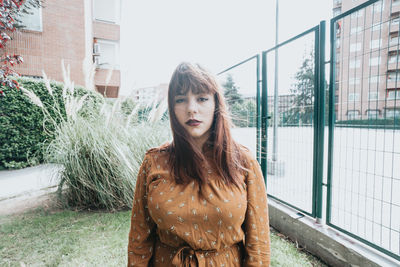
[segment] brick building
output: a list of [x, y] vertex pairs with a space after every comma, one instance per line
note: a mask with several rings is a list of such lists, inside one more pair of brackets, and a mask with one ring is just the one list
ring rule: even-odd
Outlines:
[[[33, 10], [31, 15], [23, 15], [21, 19], [26, 27], [12, 35], [13, 40], [8, 44], [7, 52], [23, 55], [24, 63], [15, 68], [22, 76], [42, 77], [42, 69], [51, 80], [62, 81], [61, 60], [64, 59], [64, 64], [70, 66], [70, 78], [76, 84], [95, 89], [108, 97], [117, 97], [120, 86], [119, 53], [120, 27], [120, 0], [53, 0], [44, 2], [43, 7]], [[93, 63], [95, 71], [93, 77]]]
[[[400, 48], [399, 43], [400, 0], [381, 0], [339, 20], [336, 33], [336, 102], [337, 120], [368, 119], [375, 119], [400, 117], [400, 82], [398, 74], [400, 70], [399, 57]], [[336, 16], [349, 10], [367, 1], [365, 0], [333, 0], [333, 15]]]

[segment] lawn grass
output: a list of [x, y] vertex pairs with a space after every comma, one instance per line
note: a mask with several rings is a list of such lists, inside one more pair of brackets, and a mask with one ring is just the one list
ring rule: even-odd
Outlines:
[[[113, 213], [105, 212], [71, 211], [49, 211], [38, 209], [21, 215], [5, 217], [0, 217], [0, 266], [122, 266], [126, 266], [127, 250], [127, 241], [131, 211], [122, 211]], [[272, 266], [324, 266], [323, 264], [308, 254], [299, 251], [293, 243], [286, 240], [273, 231], [271, 235], [272, 256], [271, 260]]]

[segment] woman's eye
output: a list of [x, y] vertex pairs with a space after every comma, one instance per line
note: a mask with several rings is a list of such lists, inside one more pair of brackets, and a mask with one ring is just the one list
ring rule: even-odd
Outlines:
[[181, 103], [185, 100], [183, 99], [177, 99], [176, 98], [175, 103]]
[[208, 100], [208, 98], [201, 97], [198, 99], [202, 102], [204, 102]]

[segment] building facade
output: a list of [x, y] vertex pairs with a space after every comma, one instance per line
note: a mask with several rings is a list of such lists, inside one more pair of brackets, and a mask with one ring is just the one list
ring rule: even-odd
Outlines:
[[[347, 120], [387, 119], [400, 117], [400, 83], [398, 74], [400, 69], [399, 60], [399, 32], [400, 10], [400, 0], [382, 0], [340, 19], [336, 26], [336, 81], [335, 85], [336, 91], [336, 120], [342, 121]], [[345, 12], [367, 1], [365, 0], [333, 0], [333, 15], [335, 16]]]
[[162, 99], [166, 99], [168, 96], [168, 84], [164, 83], [163, 83], [156, 86], [146, 87], [136, 89], [132, 91], [131, 95], [135, 101], [141, 104], [150, 104], [154, 102], [159, 103]]
[[61, 65], [61, 59], [70, 69], [70, 78], [75, 84], [95, 89], [107, 97], [117, 97], [120, 86], [119, 53], [120, 27], [120, 0], [54, 0], [43, 2], [43, 7], [31, 11], [32, 14], [24, 15], [20, 18], [26, 27], [12, 34], [12, 41], [8, 44], [6, 53], [20, 54], [24, 59], [24, 63], [14, 69], [23, 76], [39, 78], [43, 77], [42, 70], [51, 80], [63, 81]]

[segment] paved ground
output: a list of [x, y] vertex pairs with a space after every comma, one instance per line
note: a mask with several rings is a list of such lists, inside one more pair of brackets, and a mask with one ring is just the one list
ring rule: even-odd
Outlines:
[[0, 215], [6, 215], [23, 211], [36, 206], [41, 203], [45, 205], [49, 200], [51, 193], [56, 192], [58, 180], [57, 173], [61, 166], [45, 164], [46, 165], [41, 165], [18, 170], [6, 170], [0, 171]]

